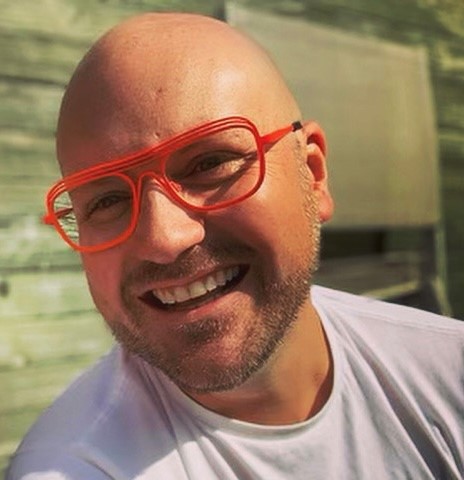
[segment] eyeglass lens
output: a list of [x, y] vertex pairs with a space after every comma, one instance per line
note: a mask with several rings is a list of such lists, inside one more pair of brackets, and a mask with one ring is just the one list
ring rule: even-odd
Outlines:
[[136, 183], [142, 190], [148, 179], [155, 179], [161, 175], [168, 183], [170, 191], [166, 192], [175, 200], [193, 207], [210, 208], [242, 198], [254, 189], [260, 178], [261, 166], [256, 138], [249, 129], [241, 127], [233, 127], [214, 133], [206, 134], [180, 146], [173, 152], [169, 153], [164, 164], [164, 172], [160, 172], [160, 157], [150, 157], [144, 164], [128, 170], [110, 175], [103, 175], [79, 185], [58, 195], [54, 201], [54, 210], [62, 230], [72, 243], [80, 246], [91, 247], [118, 239], [132, 226], [136, 203]]

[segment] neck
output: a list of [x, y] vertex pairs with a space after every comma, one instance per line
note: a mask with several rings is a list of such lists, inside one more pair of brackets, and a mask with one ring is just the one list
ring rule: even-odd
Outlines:
[[267, 425], [284, 425], [303, 421], [315, 415], [324, 405], [330, 396], [333, 380], [333, 369], [329, 346], [318, 315], [313, 306], [309, 303], [285, 338], [283, 343], [263, 369], [238, 388], [223, 392], [215, 392], [203, 394], [188, 394], [196, 401], [205, 407], [222, 415], [244, 421]]

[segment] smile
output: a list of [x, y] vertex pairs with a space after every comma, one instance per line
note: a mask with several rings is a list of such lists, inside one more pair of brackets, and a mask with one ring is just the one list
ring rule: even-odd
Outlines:
[[153, 306], [164, 309], [175, 308], [191, 308], [211, 300], [215, 298], [219, 295], [229, 290], [239, 282], [245, 274], [247, 269], [236, 266], [219, 270], [209, 274], [186, 285], [151, 290], [143, 296], [143, 300]]

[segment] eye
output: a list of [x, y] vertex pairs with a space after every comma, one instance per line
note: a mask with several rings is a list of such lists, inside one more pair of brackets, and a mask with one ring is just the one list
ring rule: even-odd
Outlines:
[[[220, 166], [230, 168], [232, 164], [231, 161], [236, 161], [242, 156], [231, 152], [213, 152], [195, 159], [192, 163], [192, 169], [190, 174], [203, 173], [216, 168]], [[229, 165], [225, 165], [227, 161]]]
[[219, 150], [221, 151], [206, 152], [191, 159], [187, 162], [170, 177], [174, 180], [182, 185], [191, 187], [195, 186], [202, 187], [210, 187], [234, 178], [243, 173], [253, 162], [256, 157], [254, 154], [249, 154], [241, 152]]
[[112, 191], [100, 195], [87, 204], [85, 211], [85, 220], [98, 221], [109, 221], [117, 218], [131, 208], [131, 203], [132, 197], [128, 192]]

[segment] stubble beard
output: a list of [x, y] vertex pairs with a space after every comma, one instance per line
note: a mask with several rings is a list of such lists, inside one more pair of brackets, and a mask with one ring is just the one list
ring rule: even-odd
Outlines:
[[184, 347], [181, 351], [177, 348], [174, 355], [169, 349], [150, 341], [139, 327], [151, 323], [148, 318], [145, 322], [141, 313], [135, 304], [127, 298], [124, 303], [131, 323], [137, 327], [129, 330], [123, 321], [108, 321], [115, 338], [128, 351], [140, 357], [150, 365], [160, 370], [182, 389], [194, 393], [205, 393], [229, 390], [241, 385], [264, 366], [283, 343], [286, 335], [295, 323], [302, 307], [308, 299], [312, 276], [319, 266], [320, 224], [317, 219], [315, 202], [308, 193], [305, 207], [309, 222], [308, 236], [311, 240], [303, 264], [286, 277], [270, 282], [265, 278], [259, 278], [260, 290], [254, 299], [256, 303], [256, 311], [245, 323], [246, 334], [241, 333], [240, 338], [230, 353], [230, 362], [217, 364], [214, 360], [200, 365], [196, 361], [196, 354], [202, 347], [216, 341], [220, 344], [220, 339], [233, 334], [233, 326], [244, 322], [239, 317], [241, 310], [239, 305], [226, 317], [208, 317], [196, 322], [183, 324], [177, 329], [178, 338], [183, 339]]

